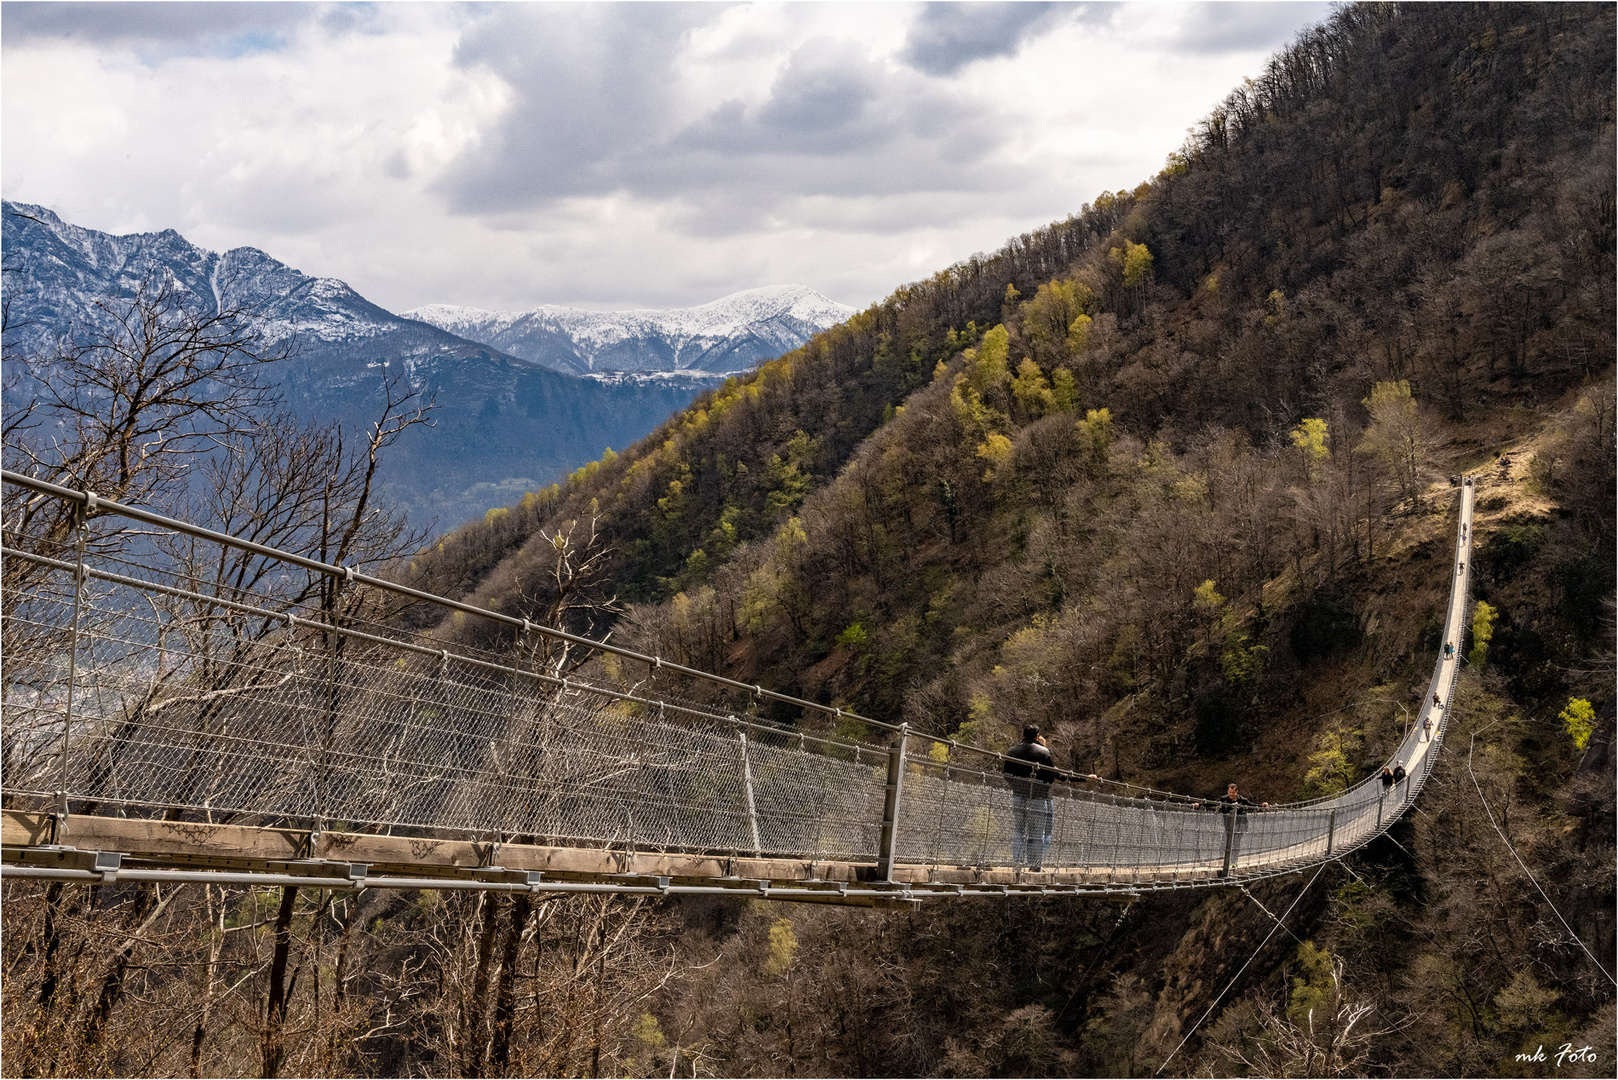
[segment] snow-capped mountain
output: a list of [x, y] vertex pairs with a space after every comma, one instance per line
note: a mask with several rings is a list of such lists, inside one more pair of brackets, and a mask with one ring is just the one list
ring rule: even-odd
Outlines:
[[532, 310], [499, 312], [448, 305], [430, 305], [404, 312], [405, 316], [560, 371], [584, 375], [685, 371], [725, 374], [749, 370], [761, 362], [801, 346], [815, 334], [850, 317], [855, 311], [802, 285], [777, 285], [741, 291], [697, 307], [606, 312], [547, 305]]
[[401, 317], [371, 303], [341, 280], [306, 275], [257, 249], [242, 247], [219, 254], [193, 245], [175, 230], [119, 236], [71, 225], [45, 207], [7, 202], [0, 206], [5, 257], [6, 354], [23, 374], [6, 384], [7, 407], [38, 393], [28, 380], [49, 378], [56, 341], [64, 336], [84, 341], [96, 330], [109, 328], [109, 312], [144, 283], [172, 275], [186, 308], [209, 313], [233, 306], [250, 307], [266, 345], [295, 344], [293, 358], [260, 370], [291, 411], [324, 422], [342, 420], [345, 431], [364, 431], [377, 418], [385, 380], [401, 373], [424, 400], [436, 400], [433, 428], [413, 427], [389, 452], [382, 476], [386, 493], [420, 520], [435, 518], [446, 528], [542, 487], [611, 448], [627, 448], [715, 381], [713, 375], [587, 379], [562, 373], [418, 320]]
[[12, 297], [34, 315], [33, 333], [50, 333], [93, 316], [96, 303], [114, 295], [128, 295], [157, 268], [167, 271], [197, 301], [216, 309], [239, 304], [257, 309], [260, 331], [270, 343], [295, 337], [304, 342], [350, 342], [412, 327], [406, 321], [368, 301], [339, 279], [307, 276], [253, 247], [240, 247], [220, 254], [195, 246], [174, 230], [118, 236], [69, 224], [44, 206], [5, 202], [4, 229], [8, 270], [20, 271]]

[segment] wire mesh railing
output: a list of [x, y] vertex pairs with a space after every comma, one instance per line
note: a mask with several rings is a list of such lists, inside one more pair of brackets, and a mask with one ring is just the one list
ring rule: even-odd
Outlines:
[[[21, 546], [10, 536], [4, 557], [32, 567], [3, 603], [3, 789], [8, 803], [211, 823], [282, 824], [426, 836], [457, 835], [620, 850], [701, 852], [820, 861], [977, 868], [1042, 866], [1092, 884], [1195, 883], [1266, 875], [1340, 856], [1385, 830], [1419, 792], [1442, 734], [1442, 712], [1430, 700], [1396, 754], [1410, 776], [1390, 790], [1370, 780], [1331, 799], [1224, 816], [1184, 799], [1118, 794], [1065, 774], [1053, 785], [1008, 786], [997, 756], [867, 720], [887, 741], [779, 726], [682, 699], [656, 685], [662, 661], [621, 649], [606, 650], [647, 662], [649, 679], [633, 686], [609, 686], [368, 620], [366, 604], [290, 599], [271, 588], [235, 589], [180, 566], [84, 555], [82, 546]], [[1471, 489], [1463, 488], [1460, 562], [1446, 622], [1446, 641], [1458, 642], [1466, 595]], [[271, 551], [350, 590], [381, 587], [339, 568]], [[1433, 694], [1452, 693], [1458, 655], [1439, 656]], [[823, 707], [715, 676], [715, 684], [830, 712]], [[140, 511], [146, 522], [229, 544], [231, 540]], [[952, 750], [941, 759], [922, 747], [941, 742]], [[549, 631], [489, 612], [534, 634]], [[442, 599], [388, 585], [427, 603]], [[47, 487], [7, 473], [7, 481]]]

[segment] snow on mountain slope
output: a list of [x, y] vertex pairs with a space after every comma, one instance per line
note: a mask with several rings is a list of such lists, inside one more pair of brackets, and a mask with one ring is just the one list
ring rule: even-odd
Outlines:
[[9, 202], [4, 203], [4, 232], [9, 268], [21, 271], [13, 295], [34, 317], [33, 325], [53, 333], [93, 315], [98, 300], [129, 293], [155, 273], [171, 273], [178, 284], [206, 307], [250, 306], [260, 312], [260, 330], [271, 343], [297, 336], [301, 341], [348, 342], [410, 327], [409, 323], [366, 300], [341, 280], [306, 275], [249, 246], [218, 253], [195, 246], [176, 231], [114, 235], [70, 224], [45, 207]]
[[533, 310], [500, 312], [448, 305], [428, 305], [402, 314], [518, 357], [578, 374], [640, 372], [698, 371], [720, 373], [742, 371], [799, 346], [820, 331], [847, 319], [855, 311], [802, 285], [776, 285], [742, 291], [696, 307], [605, 312], [546, 305]]
[[433, 426], [414, 426], [389, 450], [377, 475], [383, 498], [418, 521], [452, 526], [558, 479], [612, 447], [627, 448], [718, 379], [705, 372], [582, 378], [515, 357], [418, 320], [399, 317], [369, 302], [342, 281], [303, 274], [254, 248], [240, 247], [220, 254], [198, 247], [173, 230], [117, 236], [68, 224], [46, 208], [8, 202], [3, 203], [7, 378], [0, 390], [0, 409], [9, 412], [38, 397], [39, 383], [50, 378], [60, 337], [91, 342], [139, 286], [171, 279], [186, 310], [204, 314], [240, 305], [252, 308], [254, 329], [271, 345], [291, 339], [292, 356], [260, 370], [260, 377], [293, 415], [323, 423], [340, 422], [345, 433], [363, 432], [378, 419], [386, 382], [399, 374], [433, 406]]
[[461, 355], [473, 343], [564, 373], [621, 381], [679, 373], [698, 386], [799, 347], [816, 333], [849, 317], [854, 311], [800, 285], [780, 285], [747, 290], [693, 308], [602, 312], [548, 305], [531, 311], [497, 312], [433, 304], [398, 316], [371, 303], [341, 280], [304, 274], [255, 248], [242, 247], [219, 253], [198, 247], [173, 230], [117, 236], [73, 225], [43, 206], [5, 202], [5, 248], [20, 255], [7, 265], [21, 271], [20, 279], [8, 283], [16, 313], [26, 309], [35, 332], [46, 336], [94, 317], [98, 300], [130, 292], [157, 270], [169, 274], [205, 307], [249, 306], [258, 311], [260, 332], [271, 343], [295, 338], [305, 350], [314, 344], [346, 346], [381, 337], [411, 338], [408, 348], [393, 340], [387, 350], [418, 358], [447, 349]]

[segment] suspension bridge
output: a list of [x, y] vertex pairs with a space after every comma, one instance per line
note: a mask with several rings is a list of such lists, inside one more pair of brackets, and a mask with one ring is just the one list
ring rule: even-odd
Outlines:
[[[3, 482], [76, 506], [76, 537], [54, 547], [7, 536], [3, 624], [3, 806], [0, 810], [3, 876], [94, 883], [125, 881], [665, 895], [736, 894], [779, 900], [892, 907], [951, 896], [1123, 894], [1248, 882], [1336, 860], [1380, 835], [1417, 799], [1443, 741], [1467, 613], [1474, 486], [1463, 479], [1443, 638], [1422, 707], [1387, 764], [1403, 764], [1406, 779], [1388, 788], [1374, 775], [1337, 796], [1224, 815], [1188, 797], [1059, 771], [1051, 789], [1047, 847], [1040, 869], [1019, 864], [1013, 839], [1016, 796], [1002, 775], [1004, 756], [585, 638], [7, 471]], [[423, 605], [455, 624], [477, 620], [511, 646], [485, 649], [399, 628], [404, 605]], [[86, 552], [86, 520], [90, 515], [117, 515], [137, 525], [146, 554]], [[545, 640], [609, 659], [614, 678], [569, 675], [538, 661]], [[227, 553], [260, 567], [252, 587], [226, 582]]]

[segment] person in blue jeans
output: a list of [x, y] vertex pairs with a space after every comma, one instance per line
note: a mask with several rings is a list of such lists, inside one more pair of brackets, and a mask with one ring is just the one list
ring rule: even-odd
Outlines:
[[1003, 768], [1012, 796], [1013, 824], [1013, 863], [1041, 871], [1045, 853], [1051, 838], [1054, 815], [1050, 786], [1057, 776], [1053, 758], [1036, 725], [1026, 725], [1023, 730], [1023, 740], [1009, 749]]

